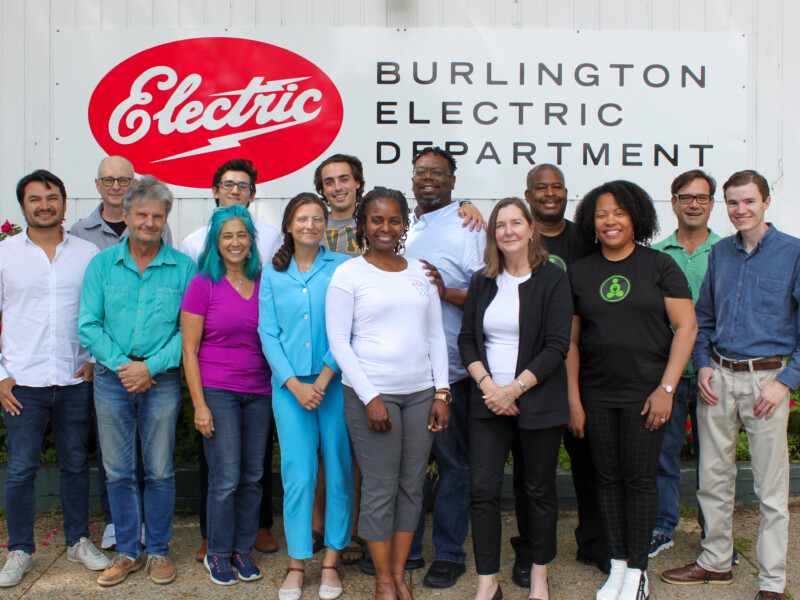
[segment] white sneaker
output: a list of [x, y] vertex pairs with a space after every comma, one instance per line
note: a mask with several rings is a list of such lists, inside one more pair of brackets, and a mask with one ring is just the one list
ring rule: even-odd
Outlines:
[[640, 569], [628, 568], [625, 573], [623, 585], [617, 600], [648, 600], [649, 596], [649, 588], [647, 574]]
[[95, 547], [93, 543], [85, 537], [81, 537], [79, 542], [69, 547], [67, 557], [69, 561], [82, 563], [88, 569], [94, 571], [102, 571], [109, 565], [110, 561], [108, 557]]
[[622, 560], [611, 559], [610, 562], [611, 569], [608, 577], [605, 583], [596, 594], [596, 600], [617, 600], [623, 585], [627, 568], [627, 562]]
[[104, 531], [103, 538], [101, 544], [101, 548], [104, 550], [113, 550], [116, 546], [115, 527], [113, 523], [109, 523], [106, 527]]
[[26, 573], [30, 571], [33, 567], [33, 561], [31, 555], [21, 550], [16, 550], [9, 553], [5, 564], [0, 574], [0, 587], [11, 587], [20, 583]]

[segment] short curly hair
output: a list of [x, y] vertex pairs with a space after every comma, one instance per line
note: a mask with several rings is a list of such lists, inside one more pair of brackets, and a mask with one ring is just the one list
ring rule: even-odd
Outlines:
[[633, 234], [634, 242], [647, 245], [659, 230], [657, 215], [652, 199], [646, 191], [636, 184], [625, 180], [616, 180], [604, 184], [595, 188], [586, 194], [578, 204], [574, 217], [574, 224], [580, 237], [590, 244], [594, 242], [596, 237], [595, 224], [595, 212], [597, 201], [602, 194], [611, 194], [619, 205], [630, 215], [633, 225]]
[[371, 203], [379, 199], [389, 199], [396, 202], [403, 218], [404, 222], [404, 229], [401, 242], [404, 242], [409, 228], [409, 208], [408, 203], [404, 195], [400, 191], [381, 187], [375, 187], [364, 195], [361, 201], [357, 206], [355, 215], [356, 223], [356, 240], [359, 247], [362, 247], [366, 238], [365, 231], [367, 212]]

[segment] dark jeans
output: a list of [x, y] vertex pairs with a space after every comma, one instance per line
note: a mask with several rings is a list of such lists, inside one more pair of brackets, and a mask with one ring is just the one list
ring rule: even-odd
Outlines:
[[[574, 531], [579, 555], [602, 562], [607, 556], [607, 545], [597, 502], [596, 477], [588, 438], [577, 438], [565, 429], [563, 437], [565, 448], [571, 460], [571, 474], [578, 507], [578, 525]], [[528, 533], [530, 526], [528, 516], [528, 499], [524, 486], [525, 458], [517, 435], [511, 448], [514, 465], [513, 484], [517, 525], [520, 538], [519, 543], [524, 547], [530, 547]]]
[[50, 421], [55, 438], [56, 452], [60, 470], [60, 496], [66, 542], [69, 547], [88, 535], [88, 512], [89, 490], [88, 447], [92, 425], [91, 410], [91, 383], [83, 382], [75, 385], [39, 387], [13, 386], [11, 391], [23, 408], [15, 417], [3, 411], [7, 436], [8, 464], [6, 487], [6, 517], [9, 536], [8, 551], [21, 550], [31, 555], [35, 550], [34, 537], [35, 509], [35, 484], [46, 426]]
[[645, 426], [647, 415], [641, 416], [643, 403], [624, 408], [610, 408], [595, 404], [587, 404], [585, 408], [587, 433], [595, 463], [599, 507], [609, 546], [609, 559], [628, 560], [628, 567], [647, 570], [649, 547], [658, 507], [657, 469], [665, 427], [650, 432]]
[[[462, 563], [466, 561], [466, 553], [462, 547], [469, 529], [470, 482], [469, 396], [471, 377], [451, 384], [452, 403], [450, 407], [450, 420], [448, 429], [434, 435], [433, 450], [438, 469], [438, 486], [433, 515], [432, 536], [434, 548], [434, 559]], [[422, 540], [425, 528], [427, 497], [424, 497], [420, 517], [409, 553], [409, 558], [422, 558]]]
[[216, 388], [203, 387], [204, 397], [213, 418], [214, 430], [212, 437], [203, 440], [209, 465], [208, 516], [207, 520], [208, 536], [207, 554], [227, 558], [234, 553], [249, 554], [255, 542], [258, 526], [258, 515], [262, 492], [260, 482], [269, 432], [263, 425], [272, 421], [272, 409], [271, 396], [237, 392]]
[[[274, 419], [271, 419], [263, 467], [263, 472], [259, 482], [262, 488], [262, 492], [259, 513], [259, 521], [258, 528], [271, 530], [274, 524], [272, 498], [272, 463], [275, 435], [275, 428]], [[198, 515], [202, 539], [207, 540], [207, 512], [208, 478], [209, 470], [203, 441], [204, 437], [197, 432], [197, 440], [199, 471], [199, 486], [200, 492], [198, 508]]]
[[[659, 508], [654, 529], [671, 538], [679, 521], [679, 488], [681, 476], [680, 465], [680, 457], [685, 435], [685, 426], [688, 414], [691, 418], [693, 443], [696, 458], [699, 460], [699, 433], [697, 425], [697, 377], [681, 378], [675, 392], [672, 415], [665, 427], [664, 439], [659, 460], [657, 481], [659, 497]], [[704, 531], [704, 521], [702, 510], [698, 510], [698, 523]], [[699, 471], [695, 476], [699, 485]]]
[[505, 464], [515, 436], [519, 437], [522, 454], [525, 458], [524, 491], [528, 499], [527, 536], [531, 541], [531, 559], [535, 564], [545, 565], [555, 558], [557, 547], [557, 519], [556, 468], [564, 425], [534, 430], [519, 429], [516, 418], [503, 416], [486, 419], [470, 419], [470, 440], [473, 447], [481, 451], [471, 454], [471, 519], [476, 568], [478, 575], [491, 575], [499, 572], [500, 562], [501, 536], [500, 497]]

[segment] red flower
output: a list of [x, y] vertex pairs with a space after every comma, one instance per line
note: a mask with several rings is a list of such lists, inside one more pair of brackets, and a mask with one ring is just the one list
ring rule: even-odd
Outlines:
[[0, 232], [5, 233], [9, 233], [13, 231], [13, 226], [7, 219], [0, 228]]

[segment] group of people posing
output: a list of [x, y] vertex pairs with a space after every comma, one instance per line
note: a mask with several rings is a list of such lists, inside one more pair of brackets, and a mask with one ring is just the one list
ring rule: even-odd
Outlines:
[[[735, 172], [723, 186], [725, 208], [738, 233], [722, 240], [707, 228], [717, 183], [700, 169], [681, 174], [673, 181], [670, 200], [679, 225], [673, 235], [651, 247], [658, 225], [653, 201], [644, 189], [628, 181], [610, 181], [586, 193], [568, 222], [566, 178], [556, 165], [536, 165], [527, 175], [525, 197], [496, 201], [487, 224], [470, 203], [452, 201], [457, 161], [446, 150], [429, 146], [414, 156], [411, 184], [416, 205], [411, 211], [403, 192], [377, 186], [366, 193], [362, 164], [354, 156], [335, 154], [317, 166], [314, 193], [300, 193], [287, 203], [280, 231], [250, 218], [258, 174], [250, 161], [236, 158], [220, 166], [211, 183], [217, 206], [208, 223], [173, 250], [166, 221], [174, 201], [168, 187], [150, 175], [138, 179], [124, 157], [106, 157], [95, 181], [104, 201], [92, 215], [63, 232], [66, 191], [59, 177], [40, 169], [20, 180], [16, 192], [28, 228], [0, 244], [1, 350], [0, 395], [8, 439], [7, 518], [10, 538], [0, 586], [15, 586], [33, 566], [34, 481], [46, 424], [52, 423], [62, 480], [62, 503], [68, 558], [100, 572], [99, 585], [114, 586], [145, 565], [153, 582], [166, 585], [177, 576], [169, 555], [175, 496], [172, 454], [182, 394], [181, 364], [201, 440], [203, 544], [198, 554], [213, 582], [223, 586], [262, 578], [252, 550], [273, 551], [270, 476], [273, 421], [280, 445], [284, 529], [290, 560], [278, 598], [300, 600], [308, 558], [324, 547], [318, 596], [333, 600], [343, 593], [338, 566], [354, 562], [375, 576], [374, 599], [412, 599], [404, 572], [424, 566], [425, 476], [432, 455], [439, 475], [432, 527], [434, 558], [422, 582], [430, 588], [451, 587], [466, 570], [464, 544], [471, 521], [477, 581], [475, 600], [500, 600], [501, 488], [508, 453], [513, 455], [517, 527], [512, 581], [537, 600], [550, 600], [549, 565], [557, 550], [556, 468], [562, 439], [569, 454], [578, 504], [577, 559], [609, 575], [595, 600], [649, 599], [648, 558], [671, 546], [678, 515], [679, 460], [687, 414], [695, 425], [702, 552], [695, 563], [662, 573], [662, 580], [681, 585], [731, 583], [735, 445], [742, 424], [748, 433], [762, 518], [757, 554], [759, 573], [757, 600], [783, 599], [788, 538], [788, 395], [800, 382], [800, 242], [765, 221], [770, 186], [756, 171]], [[88, 446], [95, 419], [116, 554], [110, 561], [88, 538]]]

